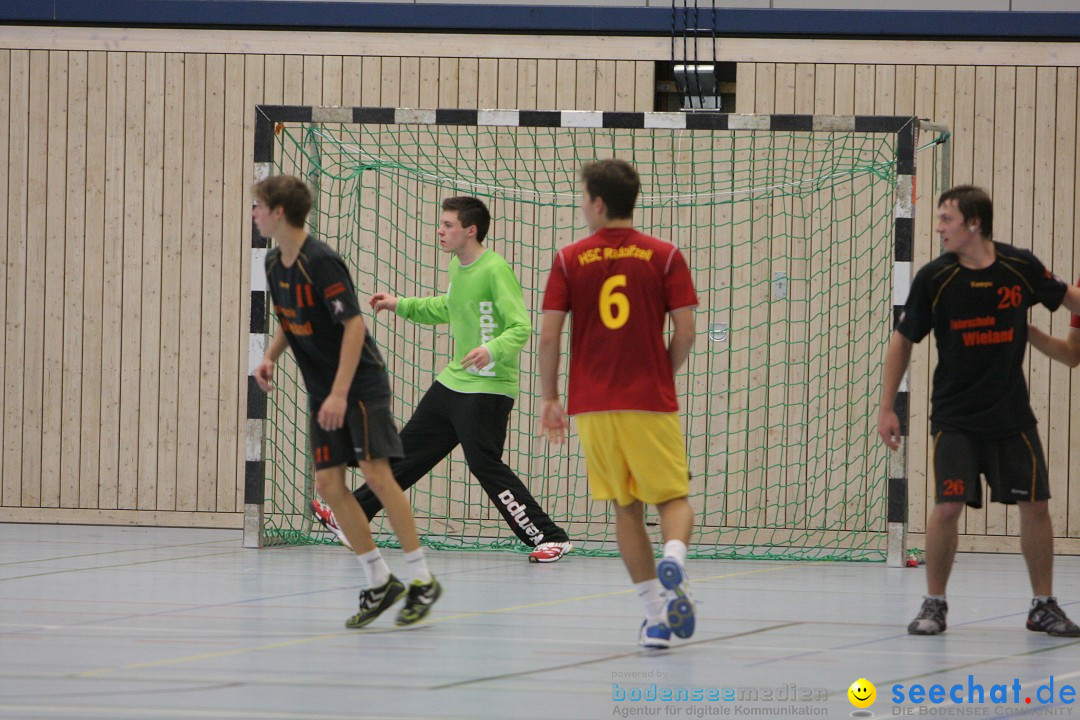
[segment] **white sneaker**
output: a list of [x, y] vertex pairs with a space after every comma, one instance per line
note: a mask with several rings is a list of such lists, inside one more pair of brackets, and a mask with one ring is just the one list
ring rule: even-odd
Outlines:
[[548, 563], [555, 562], [559, 560], [573, 549], [573, 545], [569, 542], [545, 542], [537, 546], [529, 555], [529, 562], [534, 563]]
[[667, 605], [668, 626], [673, 634], [680, 638], [687, 638], [693, 635], [695, 628], [695, 621], [696, 605], [690, 592], [688, 579], [684, 567], [674, 558], [666, 557], [657, 565], [657, 573], [661, 583], [673, 596]]
[[667, 625], [661, 622], [650, 626], [647, 619], [642, 624], [639, 633], [639, 645], [644, 648], [649, 649], [665, 649], [670, 647], [670, 641], [671, 631]]
[[352, 547], [347, 538], [339, 526], [333, 513], [329, 507], [321, 502], [317, 497], [310, 502], [310, 509], [315, 519], [326, 529], [332, 532], [337, 538], [340, 543], [351, 550]]

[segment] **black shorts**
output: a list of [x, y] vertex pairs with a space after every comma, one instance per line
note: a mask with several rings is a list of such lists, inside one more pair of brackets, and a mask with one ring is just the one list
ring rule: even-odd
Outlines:
[[318, 408], [311, 410], [309, 425], [311, 444], [316, 470], [345, 465], [356, 467], [358, 462], [386, 458], [401, 458], [404, 454], [398, 430], [390, 410], [390, 398], [353, 402], [347, 407], [343, 426], [335, 431], [327, 431], [320, 427], [317, 420]]
[[934, 466], [937, 487], [936, 502], [965, 502], [973, 508], [982, 508], [982, 486], [978, 478], [983, 475], [990, 490], [990, 501], [1006, 504], [1014, 504], [1019, 501], [1045, 500], [1050, 498], [1047, 466], [1037, 431], [1033, 428], [1011, 436], [998, 439], [982, 439], [956, 432], [940, 431], [933, 436]]

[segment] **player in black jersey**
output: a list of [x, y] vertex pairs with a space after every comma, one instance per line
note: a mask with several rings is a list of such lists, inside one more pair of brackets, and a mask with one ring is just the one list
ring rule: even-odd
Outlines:
[[1048, 508], [1049, 488], [1046, 466], [1022, 370], [1028, 335], [1028, 308], [1040, 302], [1052, 311], [1063, 304], [1073, 312], [1080, 312], [1080, 289], [1053, 276], [1031, 252], [992, 241], [992, 202], [983, 189], [962, 185], [944, 192], [939, 199], [936, 228], [946, 252], [918, 271], [889, 345], [884, 367], [878, 431], [887, 446], [898, 448], [901, 428], [893, 405], [915, 343], [933, 331], [939, 356], [933, 379], [931, 423], [937, 502], [926, 522], [926, 567], [928, 592], [918, 616], [907, 626], [910, 634], [933, 635], [946, 630], [945, 590], [957, 548], [957, 522], [965, 506], [982, 507], [981, 474], [985, 476], [992, 501], [1018, 505], [1021, 519], [1021, 548], [1027, 564], [1034, 596], [1027, 621], [1028, 629], [1059, 636], [1080, 637], [1080, 628], [1067, 618], [1052, 595], [1053, 531]]
[[[396, 621], [399, 626], [422, 621], [441, 592], [441, 586], [429, 572], [416, 530], [411, 507], [390, 469], [389, 458], [402, 457], [402, 445], [390, 410], [391, 390], [383, 359], [361, 316], [355, 290], [348, 269], [336, 251], [307, 233], [304, 227], [312, 202], [308, 188], [297, 177], [279, 176], [262, 180], [254, 186], [253, 218], [260, 234], [276, 241], [277, 245], [267, 253], [265, 266], [270, 296], [279, 325], [254, 376], [264, 392], [271, 389], [275, 363], [287, 346], [291, 347], [309, 394], [310, 435], [318, 491], [332, 509], [357, 556], [369, 583], [360, 594], [359, 611], [345, 622], [349, 628], [364, 627], [403, 596], [407, 597]], [[382, 503], [408, 562], [409, 589], [390, 571], [373, 541], [367, 517], [345, 483], [345, 466], [359, 466], [366, 481]]]

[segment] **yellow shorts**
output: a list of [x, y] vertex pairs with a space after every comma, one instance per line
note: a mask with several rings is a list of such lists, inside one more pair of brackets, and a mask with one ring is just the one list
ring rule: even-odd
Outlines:
[[655, 505], [689, 495], [689, 474], [683, 434], [677, 413], [660, 413], [621, 411], [588, 413], [575, 417], [579, 437], [584, 451], [591, 495], [595, 500], [615, 500], [621, 507], [637, 501]]

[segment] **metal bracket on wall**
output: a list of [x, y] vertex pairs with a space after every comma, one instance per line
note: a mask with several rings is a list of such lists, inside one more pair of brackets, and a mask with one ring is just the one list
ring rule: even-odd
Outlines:
[[785, 272], [781, 271], [774, 272], [773, 281], [773, 299], [786, 299], [788, 291], [788, 278]]
[[729, 331], [729, 324], [724, 322], [716, 322], [709, 325], [709, 339], [714, 342], [727, 342]]

